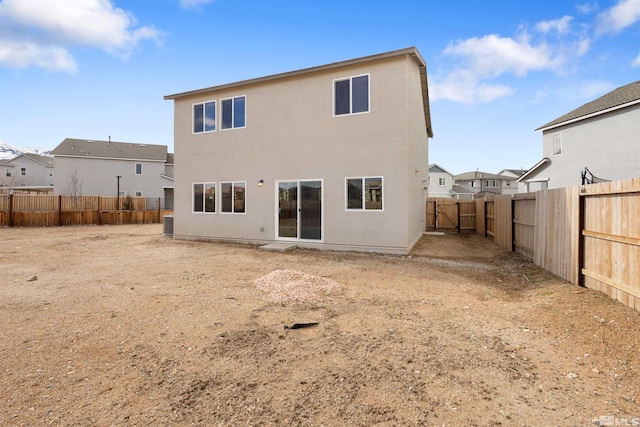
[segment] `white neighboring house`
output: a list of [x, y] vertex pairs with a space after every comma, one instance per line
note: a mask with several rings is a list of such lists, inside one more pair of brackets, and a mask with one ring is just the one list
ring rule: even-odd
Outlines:
[[173, 175], [173, 154], [167, 152], [167, 146], [146, 144], [78, 139], [66, 138], [52, 152], [56, 172], [54, 179], [54, 193], [64, 195], [137, 196], [153, 198], [173, 199], [174, 180]]
[[[513, 178], [518, 179], [525, 173], [528, 171], [524, 169], [503, 169], [497, 174], [504, 176]], [[522, 193], [526, 192], [526, 186], [524, 183], [518, 182], [517, 185], [518, 189], [518, 193]]]
[[454, 183], [453, 174], [448, 171], [437, 164], [430, 164], [429, 167], [428, 190], [428, 197], [438, 197], [449, 198], [454, 197], [452, 190]]
[[609, 180], [621, 180], [640, 177], [640, 80], [621, 87], [562, 116], [536, 129], [542, 131], [543, 139], [543, 158], [517, 180], [523, 183], [529, 191], [567, 187]]
[[473, 195], [469, 198], [477, 198], [499, 194], [514, 194], [518, 193], [518, 188], [516, 184], [516, 178], [508, 176], [478, 171], [461, 173], [455, 176], [455, 184], [467, 191], [466, 195]]
[[44, 193], [53, 192], [54, 169], [53, 164], [53, 157], [29, 153], [25, 153], [4, 161], [1, 168], [0, 186], [5, 188], [9, 191], [31, 192]]

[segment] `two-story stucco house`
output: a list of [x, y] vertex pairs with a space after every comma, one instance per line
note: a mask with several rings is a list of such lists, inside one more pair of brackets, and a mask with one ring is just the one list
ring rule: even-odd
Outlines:
[[67, 195], [136, 196], [169, 199], [173, 199], [173, 155], [167, 152], [167, 146], [146, 144], [66, 138], [52, 152], [55, 170], [54, 189], [55, 194]]
[[437, 164], [429, 164], [428, 193], [428, 197], [436, 197], [449, 198], [454, 197], [452, 191], [454, 183], [454, 175]]
[[53, 192], [54, 170], [53, 161], [53, 157], [30, 153], [25, 153], [8, 160], [5, 160], [0, 179], [0, 185], [8, 191], [36, 192], [41, 193]]
[[542, 131], [543, 141], [543, 159], [519, 178], [518, 182], [524, 183], [529, 191], [558, 188], [583, 184], [583, 176], [586, 172], [587, 183], [594, 180], [620, 180], [640, 177], [640, 94], [640, 80], [614, 90], [536, 129]]
[[221, 240], [254, 243], [280, 243], [311, 248], [407, 253], [421, 237], [425, 226], [425, 203], [428, 174], [428, 139], [432, 133], [425, 62], [415, 47], [166, 96], [174, 102], [174, 144], [176, 156], [175, 199], [173, 233], [176, 238]]
[[478, 171], [459, 174], [454, 176], [455, 184], [460, 187], [473, 194], [473, 198], [495, 195], [496, 194], [514, 194], [518, 193], [518, 188], [515, 177]]

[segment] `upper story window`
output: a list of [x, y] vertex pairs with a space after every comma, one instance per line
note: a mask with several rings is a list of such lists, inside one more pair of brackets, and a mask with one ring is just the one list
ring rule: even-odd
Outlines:
[[142, 175], [142, 163], [136, 163], [135, 166], [135, 174], [138, 175]]
[[193, 104], [193, 133], [211, 132], [216, 130], [216, 101], [209, 101], [203, 103]]
[[552, 145], [553, 143], [552, 151], [553, 155], [558, 155], [562, 154], [562, 139], [561, 134], [556, 134], [554, 135], [553, 136], [553, 140]]
[[22, 167], [21, 170], [21, 176], [26, 176], [26, 167]]
[[439, 178], [439, 186], [445, 186], [446, 184], [446, 179], [444, 178]]
[[486, 187], [489, 188], [497, 188], [498, 186], [498, 180], [487, 180], [486, 183]]
[[9, 168], [7, 168], [5, 172], [6, 177], [10, 177], [11, 175], [11, 169]]
[[334, 80], [334, 116], [345, 115], [369, 112], [369, 75], [361, 75], [343, 79]]
[[244, 128], [246, 124], [246, 96], [240, 96], [221, 100], [221, 129]]
[[383, 182], [382, 177], [366, 177], [362, 178], [346, 178], [347, 206], [347, 210], [383, 210], [382, 198]]

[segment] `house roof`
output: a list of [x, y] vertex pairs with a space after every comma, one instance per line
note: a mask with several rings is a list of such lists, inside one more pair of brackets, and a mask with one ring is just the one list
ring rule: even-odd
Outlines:
[[144, 144], [120, 142], [89, 140], [66, 138], [50, 153], [54, 156], [69, 157], [86, 157], [110, 159], [144, 160], [151, 161], [159, 161], [166, 162], [168, 157], [167, 154], [167, 146], [159, 145]]
[[550, 159], [545, 157], [541, 160], [535, 165], [523, 174], [517, 179], [517, 182], [521, 182], [526, 179], [526, 178], [535, 174], [535, 172], [545, 164], [550, 161]]
[[173, 100], [187, 96], [205, 93], [216, 90], [221, 90], [241, 86], [275, 80], [312, 73], [358, 64], [380, 60], [397, 56], [407, 55], [415, 61], [420, 69], [422, 95], [425, 120], [428, 137], [433, 137], [433, 133], [431, 121], [428, 90], [428, 85], [426, 69], [426, 63], [419, 52], [416, 47], [402, 49], [353, 59], [287, 72], [230, 83], [174, 94], [164, 96], [164, 100]]
[[450, 175], [453, 176], [453, 174], [448, 171], [437, 164], [434, 163], [429, 165], [428, 170], [431, 173], [445, 173]]
[[547, 130], [577, 121], [603, 114], [637, 104], [640, 104], [640, 80], [615, 89], [595, 100], [585, 104], [578, 108], [540, 127], [535, 130]]
[[20, 155], [13, 158], [8, 161], [11, 162], [21, 157], [26, 158], [41, 164], [47, 167], [53, 167], [53, 156], [45, 156], [37, 154], [31, 153], [24, 153]]
[[507, 172], [517, 176], [518, 177], [524, 174], [528, 170], [520, 169], [503, 169], [499, 174], [500, 176], [503, 172]]
[[484, 179], [507, 180], [515, 180], [516, 178], [511, 177], [507, 176], [494, 174], [478, 171], [468, 172], [453, 176], [456, 181], [463, 181], [479, 179]]
[[466, 188], [462, 186], [457, 185], [453, 185], [451, 191], [452, 193], [463, 194], [473, 194], [475, 193]]

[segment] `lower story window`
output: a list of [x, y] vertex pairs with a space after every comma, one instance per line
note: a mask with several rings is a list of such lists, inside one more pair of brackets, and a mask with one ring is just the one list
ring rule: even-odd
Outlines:
[[221, 212], [226, 213], [245, 213], [245, 198], [246, 182], [221, 182]]
[[346, 199], [347, 210], [383, 210], [383, 177], [363, 177], [361, 178], [346, 178], [346, 187], [347, 201]]
[[215, 213], [215, 195], [216, 183], [193, 183], [193, 213]]

